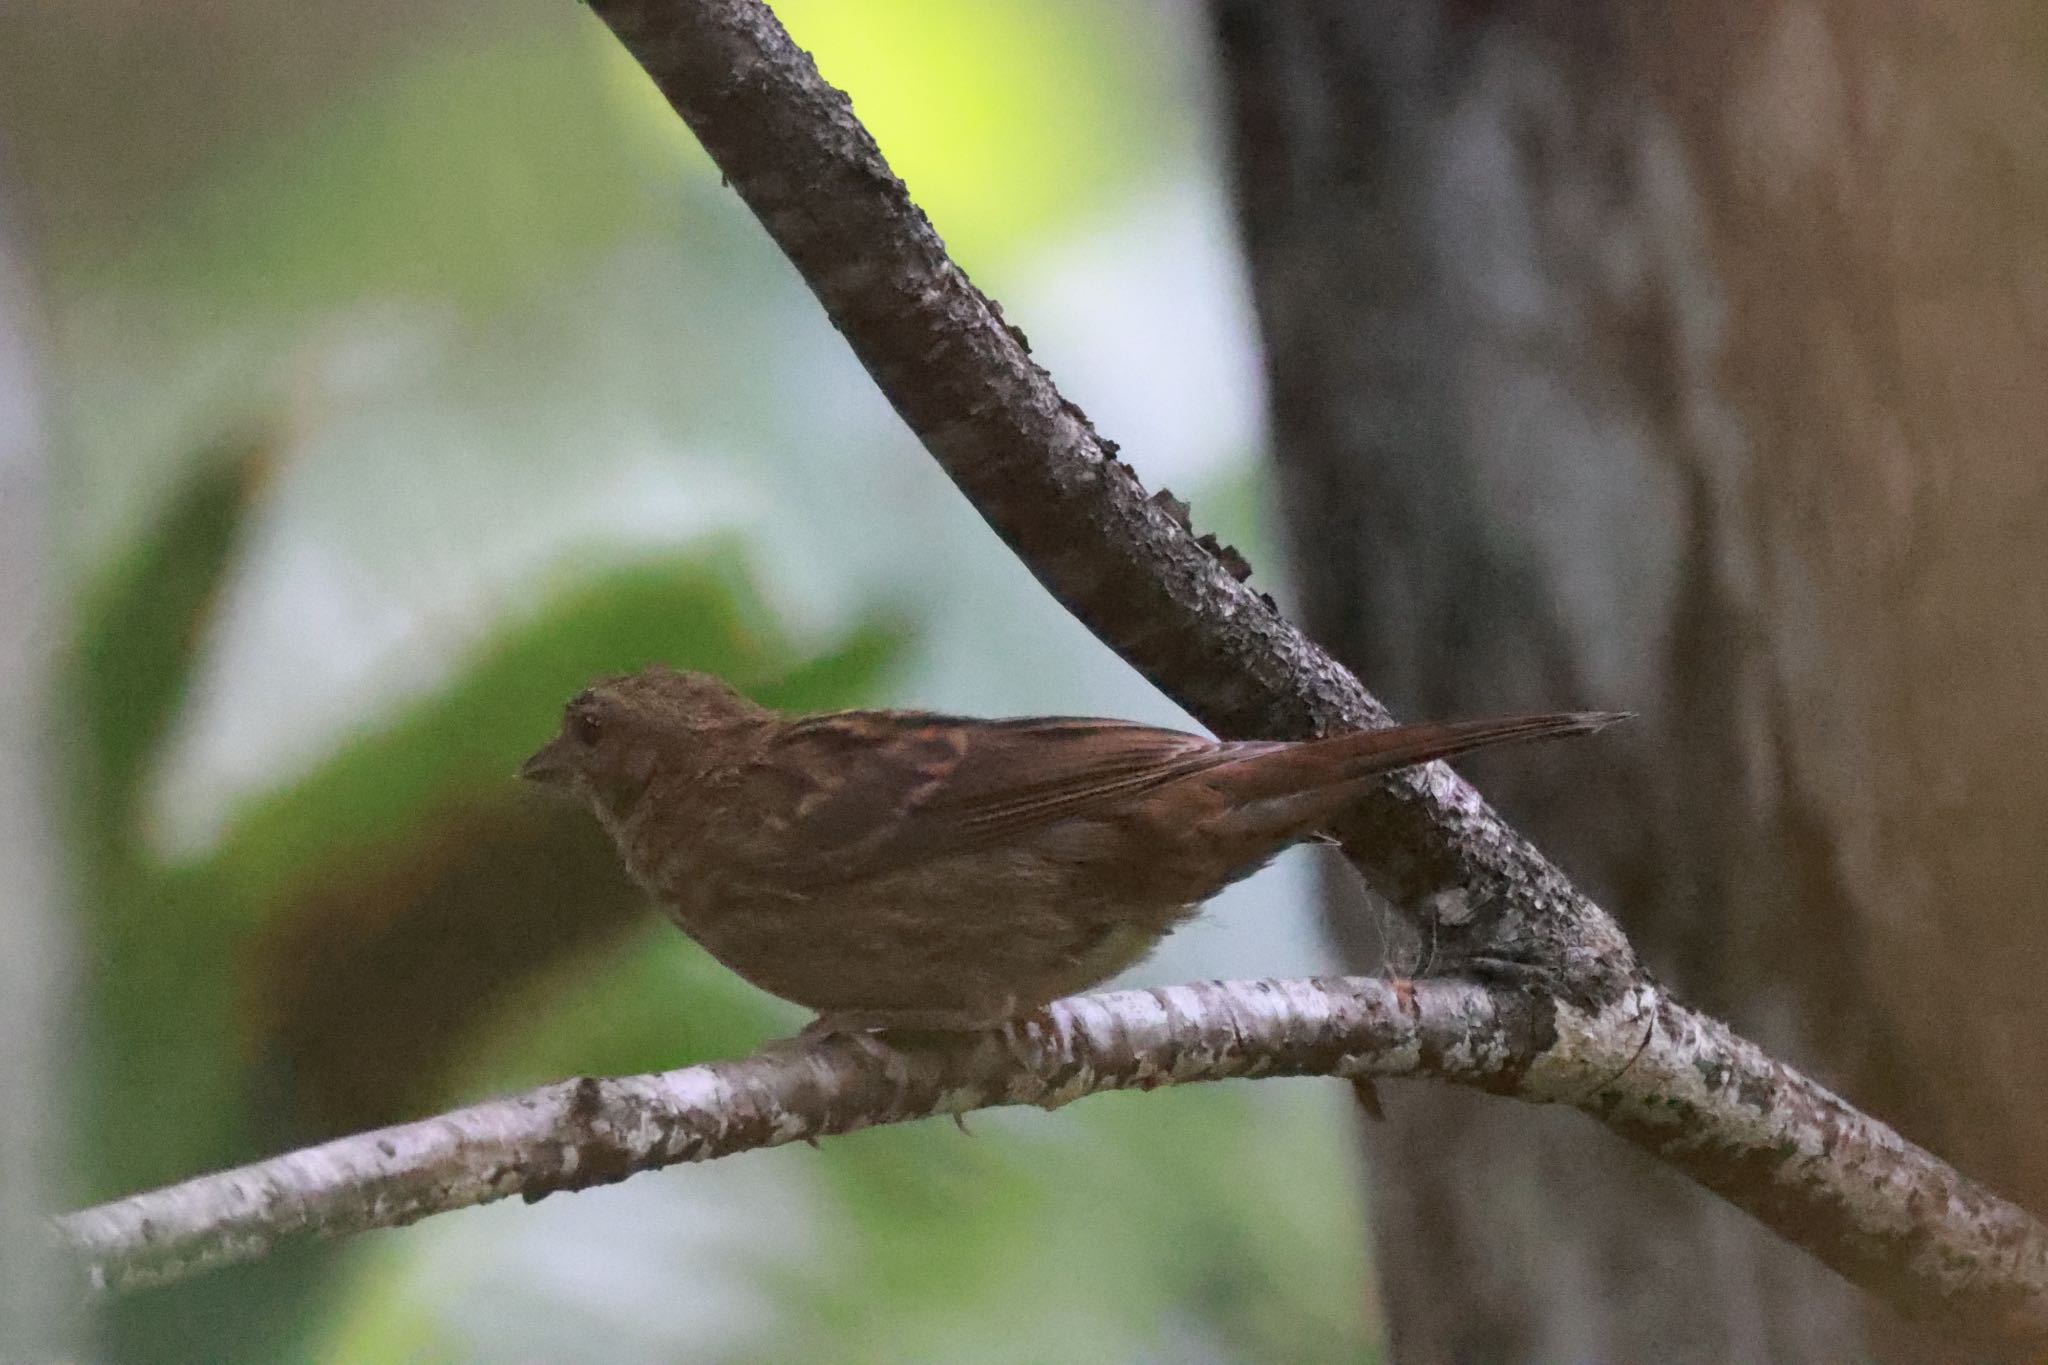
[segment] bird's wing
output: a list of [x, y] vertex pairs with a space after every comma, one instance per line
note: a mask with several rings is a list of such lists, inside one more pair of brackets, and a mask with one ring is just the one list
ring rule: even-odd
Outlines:
[[1219, 744], [1201, 736], [1118, 720], [1051, 718], [987, 721], [916, 712], [860, 711], [814, 717], [790, 726], [748, 775], [773, 797], [750, 807], [776, 810], [781, 828], [773, 846], [795, 855], [777, 868], [779, 878], [812, 885], [855, 880], [975, 846], [998, 843], [1276, 745]]

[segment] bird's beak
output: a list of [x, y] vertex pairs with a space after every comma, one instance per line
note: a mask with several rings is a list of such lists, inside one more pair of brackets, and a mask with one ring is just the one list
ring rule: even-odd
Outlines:
[[531, 755], [522, 765], [517, 775], [523, 779], [549, 785], [565, 785], [572, 770], [567, 758], [563, 736], [558, 735]]

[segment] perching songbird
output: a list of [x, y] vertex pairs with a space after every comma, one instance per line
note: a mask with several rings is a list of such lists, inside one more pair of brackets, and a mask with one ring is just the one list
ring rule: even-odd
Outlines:
[[583, 797], [615, 840], [629, 870], [685, 932], [747, 981], [819, 1013], [807, 1032], [985, 1029], [1129, 968], [1223, 887], [1258, 870], [1286, 846], [1316, 836], [1383, 773], [1508, 742], [1594, 732], [1620, 717], [1614, 713], [1571, 712], [1370, 730], [1303, 742], [1224, 741], [1122, 720], [1040, 717], [984, 720], [913, 711], [858, 710], [787, 718], [755, 704], [715, 677], [658, 666], [597, 681], [567, 704], [560, 732], [525, 763], [521, 775]]

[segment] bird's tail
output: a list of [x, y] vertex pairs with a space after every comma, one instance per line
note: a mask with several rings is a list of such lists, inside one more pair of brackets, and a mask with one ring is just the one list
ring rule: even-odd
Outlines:
[[1331, 759], [1352, 778], [1366, 777], [1426, 761], [1454, 758], [1479, 749], [1546, 738], [1592, 734], [1629, 717], [1632, 713], [1587, 711], [1553, 713], [1441, 723], [1422, 723], [1330, 737], [1308, 746]]
[[1586, 711], [1550, 713], [1443, 723], [1423, 723], [1343, 734], [1313, 741], [1264, 749], [1215, 773], [1215, 780], [1228, 790], [1241, 818], [1254, 823], [1313, 828], [1336, 813], [1367, 780], [1394, 770], [1432, 760], [1454, 758], [1482, 748], [1541, 739], [1594, 733], [1631, 715], [1627, 713]]

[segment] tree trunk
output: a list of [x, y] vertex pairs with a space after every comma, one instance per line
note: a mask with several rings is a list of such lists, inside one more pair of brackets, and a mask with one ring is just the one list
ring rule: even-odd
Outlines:
[[[2048, 375], [2047, 28], [2019, 7], [1681, 6], [1214, 0], [1237, 190], [1267, 359], [1275, 450], [1309, 626], [1392, 704], [1418, 718], [1561, 704], [1639, 710], [1631, 738], [1469, 768], [1512, 817], [1619, 916], [1652, 966], [1693, 998], [2011, 1196], [2048, 1208], [2047, 914], [2037, 908], [2048, 863], [2048, 728], [2035, 715], [2048, 664]], [[1831, 1276], [1717, 1203], [1593, 1134], [1583, 1121], [1450, 1093], [1396, 1093], [1367, 1138], [1386, 1319], [1400, 1360], [1938, 1358]], [[1354, 967], [1375, 960], [1375, 919], [1340, 877], [1330, 921]], [[1426, 967], [1427, 946], [1395, 937], [1396, 966]]]

